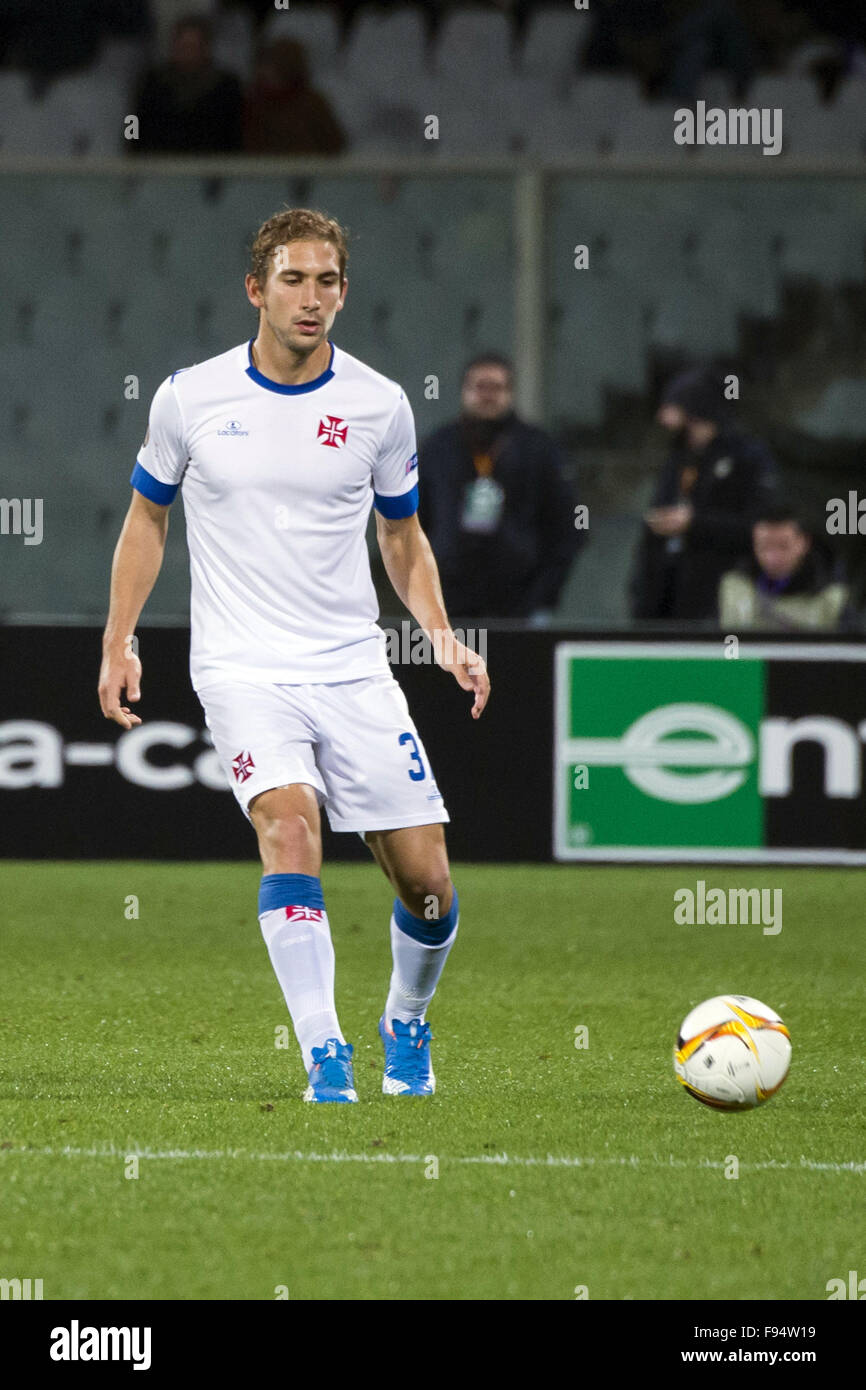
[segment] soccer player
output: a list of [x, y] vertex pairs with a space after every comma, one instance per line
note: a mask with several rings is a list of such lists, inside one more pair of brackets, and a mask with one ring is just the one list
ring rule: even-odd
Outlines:
[[263, 870], [258, 907], [261, 929], [296, 1032], [310, 1082], [303, 1098], [313, 1102], [355, 1102], [352, 1051], [340, 1028], [334, 1002], [334, 953], [321, 885], [320, 807], [324, 804], [333, 830], [360, 833], [396, 892], [390, 921], [393, 967], [379, 1029], [386, 1054], [382, 1090], [389, 1095], [431, 1095], [435, 1086], [426, 1013], [456, 935], [459, 911], [441, 827], [449, 818], [403, 694], [388, 665], [365, 540], [370, 507], [375, 505], [378, 542], [392, 586], [432, 642], [435, 658], [474, 697], [470, 715], [480, 718], [491, 688], [484, 661], [456, 640], [446, 615], [434, 556], [417, 519], [417, 454], [412, 411], [401, 387], [339, 348], [328, 337], [348, 291], [346, 234], [337, 222], [316, 211], [290, 208], [265, 221], [253, 244], [245, 291], [260, 315], [255, 339], [166, 378], [153, 397], [147, 432], [131, 477], [133, 497], [114, 555], [98, 693], [103, 715], [128, 729], [142, 722], [128, 706], [140, 699], [141, 666], [130, 638], [160, 569], [171, 503], [182, 486], [191, 566], [191, 679], [234, 795], [256, 831]]

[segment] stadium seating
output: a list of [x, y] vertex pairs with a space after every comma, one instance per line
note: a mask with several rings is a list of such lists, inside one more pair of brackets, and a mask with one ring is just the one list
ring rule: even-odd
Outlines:
[[810, 110], [818, 105], [818, 96], [815, 83], [810, 78], [788, 75], [757, 76], [750, 87], [747, 100], [736, 104], [753, 108], [781, 109], [786, 117], [793, 110]]
[[14, 71], [0, 71], [0, 155], [15, 153], [14, 136], [13, 132], [20, 121], [20, 114], [27, 106], [29, 99], [27, 78], [22, 74]]
[[[543, 389], [546, 422], [564, 432], [604, 430], [615, 399], [645, 398], [658, 360], [739, 354], [746, 334], [779, 323], [791, 293], [846, 296], [863, 289], [866, 194], [861, 179], [832, 172], [835, 159], [866, 158], [866, 84], [852, 76], [831, 105], [821, 105], [811, 80], [793, 75], [758, 76], [743, 104], [783, 108], [784, 145], [779, 159], [724, 146], [681, 152], [673, 143], [673, 104], [644, 101], [633, 76], [580, 71], [577, 60], [589, 33], [586, 14], [562, 5], [532, 13], [519, 47], [509, 17], [497, 10], [455, 9], [429, 40], [424, 7], [361, 8], [344, 38], [335, 7], [293, 3], [266, 18], [264, 38], [296, 37], [306, 44], [317, 86], [332, 100], [357, 156], [371, 163], [358, 172], [314, 162], [306, 173], [154, 175], [133, 163], [111, 174], [74, 171], [78, 157], [122, 154], [122, 123], [142, 51], [133, 43], [111, 40], [90, 72], [61, 78], [36, 101], [23, 74], [0, 70], [0, 156], [69, 158], [69, 173], [0, 173], [6, 255], [0, 270], [0, 424], [4, 441], [4, 490], [44, 496], [57, 547], [45, 551], [44, 577], [33, 581], [28, 567], [11, 567], [3, 607], [29, 611], [62, 591], [83, 611], [100, 614], [104, 605], [107, 534], [127, 503], [127, 476], [145, 428], [149, 397], [166, 374], [243, 342], [256, 328], [243, 283], [251, 240], [262, 221], [282, 205], [320, 205], [350, 228], [349, 297], [335, 337], [345, 348], [406, 386], [421, 437], [454, 415], [461, 364], [488, 346], [515, 352], [514, 159], [524, 171], [549, 164], [544, 183]], [[857, 436], [863, 396], [853, 378], [830, 385], [799, 426], [819, 439]], [[224, 8], [216, 13], [216, 61], [246, 78], [252, 61], [253, 31], [245, 10]], [[180, 614], [186, 605], [185, 559], [175, 526], [154, 612]], [[777, 178], [788, 157], [821, 162], [821, 178]], [[729, 104], [726, 79], [711, 72], [700, 84], [703, 100]], [[450, 162], [498, 157], [500, 173], [452, 172]], [[430, 172], [394, 173], [390, 158], [405, 154], [424, 161]], [[576, 245], [589, 246], [590, 269], [573, 267]], [[425, 118], [438, 117], [439, 139], [425, 139]], [[123, 393], [134, 376], [139, 398]]]
[[249, 82], [253, 74], [255, 40], [252, 16], [245, 10], [231, 8], [220, 12], [215, 27], [213, 50], [214, 63], [219, 68], [232, 72], [244, 83]]
[[590, 31], [587, 14], [564, 6], [539, 9], [530, 15], [523, 41], [517, 60], [521, 72], [526, 76], [543, 79], [552, 95], [564, 95], [574, 78], [579, 58], [586, 44]]
[[482, 88], [492, 74], [506, 72], [512, 66], [513, 36], [508, 18], [499, 11], [466, 8], [453, 10], [442, 23], [433, 51], [434, 70], [441, 76], [463, 83], [473, 91]]
[[311, 71], [316, 78], [332, 76], [342, 70], [342, 38], [339, 19], [335, 10], [328, 3], [305, 4], [301, 3], [275, 13], [266, 22], [261, 32], [261, 39], [264, 43], [282, 38], [292, 38], [304, 44], [310, 64]]
[[28, 81], [24, 75], [13, 71], [0, 72], [0, 155], [41, 157], [61, 153], [62, 132], [52, 129], [45, 117], [45, 104], [31, 98]]
[[798, 427], [811, 436], [823, 439], [861, 441], [863, 434], [863, 421], [866, 417], [866, 385], [860, 378], [842, 378], [831, 382], [813, 408], [800, 414], [796, 421]]
[[[352, 151], [360, 156], [486, 154], [573, 155], [666, 156], [673, 154], [671, 103], [643, 100], [635, 77], [624, 71], [588, 71], [579, 67], [592, 27], [591, 14], [562, 5], [531, 9], [521, 35], [503, 10], [462, 7], [450, 8], [430, 38], [425, 7], [412, 4], [383, 10], [373, 3], [359, 8], [344, 37], [339, 9], [328, 3], [300, 3], [273, 12], [256, 33], [247, 9], [203, 0], [195, 8], [213, 17], [215, 63], [249, 81], [256, 45], [288, 36], [304, 44], [315, 85], [326, 93], [346, 129]], [[136, 75], [155, 54], [134, 41], [110, 38], [90, 72], [63, 78], [35, 100], [22, 73], [0, 71], [0, 155], [108, 155], [122, 151], [118, 120], [128, 109]], [[783, 158], [866, 158], [866, 86], [861, 75], [850, 76], [829, 106], [821, 103], [816, 82], [800, 73], [758, 74], [745, 98], [735, 100], [727, 74], [712, 69], [700, 78], [696, 95], [710, 106], [743, 105], [783, 110]], [[691, 157], [715, 169], [745, 154], [741, 147], [715, 146], [690, 150]], [[173, 1], [159, 7], [159, 54], [164, 57], [167, 32], [183, 7]], [[439, 141], [423, 140], [423, 117], [437, 115], [441, 130]]]
[[385, 12], [365, 7], [355, 20], [348, 40], [342, 72], [345, 83], [370, 92], [389, 94], [410, 88], [413, 81], [428, 71], [427, 32], [421, 10], [407, 6], [393, 11]]

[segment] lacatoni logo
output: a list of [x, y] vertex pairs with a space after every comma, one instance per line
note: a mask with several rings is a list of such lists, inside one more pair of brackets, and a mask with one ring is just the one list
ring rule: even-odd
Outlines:
[[56, 1326], [51, 1333], [50, 1358], [56, 1361], [120, 1361], [133, 1362], [133, 1370], [148, 1370], [151, 1365], [151, 1327], [103, 1327], [87, 1326], [81, 1327], [78, 1320], [73, 1319], [69, 1327]]
[[[114, 742], [65, 742], [60, 732], [50, 724], [21, 718], [0, 724], [0, 790], [21, 790], [36, 787], [61, 787], [66, 780], [67, 768], [86, 767], [114, 767], [127, 781], [152, 790], [175, 791], [198, 783], [214, 791], [228, 790], [228, 782], [220, 765], [208, 730], [201, 731], [183, 724], [166, 721], [147, 723], [125, 732]], [[166, 750], [186, 754], [185, 758], [166, 759]]]
[[677, 145], [704, 146], [761, 146], [765, 155], [778, 155], [782, 148], [783, 113], [781, 108], [738, 108], [734, 109], [708, 108], [705, 101], [698, 100], [695, 109], [681, 108], [674, 112], [674, 140]]

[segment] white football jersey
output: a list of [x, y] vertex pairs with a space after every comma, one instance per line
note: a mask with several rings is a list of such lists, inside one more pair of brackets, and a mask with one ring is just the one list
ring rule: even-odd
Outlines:
[[191, 570], [191, 680], [196, 690], [227, 678], [261, 684], [298, 684], [352, 680], [389, 670], [365, 538], [371, 505], [390, 518], [409, 516], [417, 510], [417, 449], [412, 411], [401, 387], [332, 344], [330, 366], [319, 378], [295, 387], [270, 381], [253, 366], [250, 342], [167, 377], [153, 397], [147, 434], [131, 478], [134, 489], [166, 506], [182, 488]]

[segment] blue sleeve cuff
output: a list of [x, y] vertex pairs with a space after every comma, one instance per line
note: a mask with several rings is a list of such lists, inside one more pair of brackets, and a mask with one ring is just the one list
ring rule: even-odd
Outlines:
[[162, 483], [151, 475], [140, 463], [136, 462], [130, 480], [132, 487], [150, 500], [158, 504], [168, 506], [174, 501], [179, 485], [173, 485]]
[[389, 519], [397, 519], [410, 516], [418, 510], [418, 487], [416, 483], [410, 491], [395, 497], [381, 495], [374, 492], [374, 504], [377, 510], [385, 517]]

